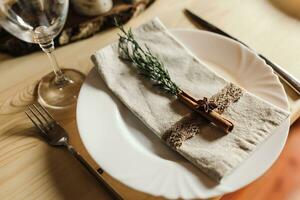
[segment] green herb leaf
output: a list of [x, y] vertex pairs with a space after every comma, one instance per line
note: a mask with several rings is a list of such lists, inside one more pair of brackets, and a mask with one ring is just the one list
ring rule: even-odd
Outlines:
[[152, 81], [154, 86], [159, 88], [170, 95], [177, 96], [181, 91], [179, 87], [172, 81], [168, 72], [163, 63], [157, 56], [153, 55], [151, 51], [147, 45], [143, 49], [135, 39], [131, 29], [126, 32], [124, 28], [116, 23], [116, 24], [122, 33], [119, 37], [118, 49], [120, 57], [121, 58], [131, 63], [136, 68], [138, 72], [146, 78]]

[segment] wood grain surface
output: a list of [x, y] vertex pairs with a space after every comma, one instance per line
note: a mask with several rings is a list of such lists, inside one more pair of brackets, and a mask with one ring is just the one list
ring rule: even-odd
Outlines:
[[[99, 187], [95, 180], [65, 150], [50, 147], [42, 141], [23, 112], [26, 108], [35, 98], [35, 87], [39, 79], [51, 71], [47, 58], [43, 53], [39, 52], [27, 56], [14, 58], [1, 54], [0, 71], [0, 134], [0, 199], [59, 199], [85, 199], [89, 200], [98, 199], [110, 199], [103, 189]], [[296, 17], [291, 15], [286, 7], [280, 4], [279, 0], [275, 1], [259, 0], [255, 1], [247, 0], [167, 0], [158, 0], [150, 8], [139, 16], [130, 21], [129, 26], [135, 27], [156, 16], [160, 17], [168, 28], [193, 28], [197, 27], [187, 19], [183, 12], [184, 7], [189, 8], [225, 30], [229, 33], [241, 39], [260, 52], [284, 67], [300, 79], [298, 52], [300, 45], [300, 23]], [[61, 66], [75, 68], [86, 74], [93, 66], [89, 58], [92, 53], [117, 39], [117, 30], [111, 29], [98, 34], [91, 38], [57, 49], [56, 53]], [[286, 158], [293, 154], [294, 149], [288, 145], [295, 145], [293, 141], [300, 139], [292, 134], [285, 149], [292, 148], [292, 150], [285, 150], [280, 159], [272, 169], [274, 173], [268, 176], [269, 172], [261, 179], [238, 192], [223, 198], [240, 199], [258, 191], [262, 193], [268, 190], [257, 190], [262, 185], [266, 185], [280, 174], [280, 166], [287, 166], [286, 170], [291, 165], [279, 163], [294, 162]], [[89, 156], [81, 143], [76, 127], [75, 107], [65, 111], [51, 111], [55, 117], [67, 130], [70, 134], [72, 144], [87, 158], [93, 167], [98, 167]], [[163, 198], [153, 196], [133, 190], [120, 183], [104, 172], [103, 176], [125, 199], [154, 200]], [[300, 101], [298, 96], [286, 86], [290, 104], [293, 122], [297, 119], [300, 113]], [[300, 128], [294, 128], [294, 132], [298, 132]], [[288, 180], [281, 176], [280, 180]], [[285, 188], [284, 192], [291, 192]], [[299, 122], [294, 126], [299, 127]], [[280, 165], [276, 171], [276, 165]], [[297, 195], [297, 191], [293, 193]], [[262, 199], [266, 197], [262, 195]]]

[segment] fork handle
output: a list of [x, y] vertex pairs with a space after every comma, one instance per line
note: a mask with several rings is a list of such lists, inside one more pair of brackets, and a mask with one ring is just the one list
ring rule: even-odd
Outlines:
[[93, 175], [100, 184], [100, 185], [104, 186], [104, 187], [109, 194], [113, 197], [113, 199], [123, 200], [123, 198], [107, 183], [106, 182], [101, 175], [92, 168], [88, 163], [71, 145], [67, 144], [66, 145], [66, 146], [68, 150], [82, 165], [83, 166], [89, 171], [91, 175]]

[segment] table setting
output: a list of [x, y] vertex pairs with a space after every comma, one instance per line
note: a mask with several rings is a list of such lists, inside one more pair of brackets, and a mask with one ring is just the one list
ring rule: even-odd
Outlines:
[[[99, 29], [92, 33], [92, 37], [69, 44], [54, 51], [57, 41], [56, 37], [62, 35], [70, 6], [68, 0], [42, 1], [32, 1], [27, 2], [19, 1], [15, 3], [8, 1], [1, 2], [0, 25], [19, 40], [37, 44], [45, 54], [37, 53], [2, 61], [3, 67], [10, 66], [15, 70], [3, 70], [3, 84], [11, 74], [28, 66], [18, 77], [4, 86], [2, 90], [3, 97], [0, 113], [4, 121], [3, 134], [22, 144], [25, 140], [12, 137], [18, 135], [27, 139], [30, 149], [40, 147], [39, 160], [45, 160], [43, 152], [54, 152], [58, 155], [68, 151], [70, 162], [62, 165], [69, 166], [60, 170], [71, 173], [76, 168], [87, 174], [96, 183], [96, 187], [81, 186], [80, 180], [72, 182], [79, 190], [73, 190], [71, 185], [61, 187], [70, 189], [64, 196], [51, 192], [58, 199], [92, 199], [96, 198], [113, 199], [220, 199], [225, 195], [237, 191], [258, 179], [269, 170], [279, 157], [285, 146], [289, 133], [291, 124], [296, 121], [300, 113], [299, 92], [299, 81], [297, 73], [274, 62], [272, 57], [246, 42], [236, 34], [232, 35], [228, 26], [225, 30], [213, 20], [209, 21], [209, 13], [201, 6], [206, 5], [221, 9], [221, 3], [214, 3], [190, 1], [186, 2], [175, 2], [170, 12], [160, 12], [159, 7], [166, 6], [165, 1], [147, 1], [145, 10], [137, 15], [132, 15], [129, 21], [109, 11], [113, 6], [110, 1], [104, 1], [89, 11], [73, 5], [72, 9], [81, 15], [97, 16], [92, 11], [104, 12], [101, 16], [108, 17], [112, 27], [99, 33]], [[170, 17], [170, 13], [175, 11], [180, 13], [177, 21]], [[242, 5], [232, 2], [234, 12]], [[11, 169], [4, 166], [2, 176]], [[59, 157], [55, 162], [55, 166], [60, 167]], [[19, 199], [12, 192], [11, 199]], [[75, 1], [71, 4], [80, 5], [81, 1]], [[21, 162], [8, 159], [8, 163]], [[67, 184], [63, 179], [65, 175], [61, 174], [61, 181]], [[24, 154], [28, 151], [24, 142]], [[14, 188], [6, 182], [6, 188]], [[22, 199], [31, 198], [29, 193]], [[198, 30], [199, 25], [207, 30]], [[17, 175], [14, 182], [18, 182]], [[94, 192], [87, 192], [96, 188]], [[52, 199], [50, 194], [46, 198]]]

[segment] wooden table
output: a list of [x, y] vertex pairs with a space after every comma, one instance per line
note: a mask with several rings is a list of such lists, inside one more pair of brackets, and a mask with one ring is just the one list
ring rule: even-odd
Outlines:
[[[46, 56], [40, 52], [26, 56], [12, 59], [8, 56], [1, 55], [0, 72], [0, 192], [0, 199], [85, 199], [89, 200], [98, 199], [111, 199], [96, 182], [66, 151], [50, 147], [41, 140], [37, 135], [23, 112], [27, 105], [34, 100], [34, 89], [36, 84], [41, 77], [51, 71]], [[270, 1], [222, 0], [158, 0], [150, 8], [139, 16], [130, 21], [129, 26], [135, 27], [158, 15], [168, 28], [195, 28], [196, 26], [191, 23], [182, 12], [185, 7], [191, 8], [205, 18], [237, 37], [268, 57], [283, 66], [300, 79], [300, 62], [298, 58], [300, 43], [300, 24], [298, 20], [289, 16], [283, 12], [293, 13], [295, 7], [300, 5], [294, 5], [292, 0], [285, 0], [286, 4], [279, 0]], [[86, 74], [91, 68], [92, 64], [89, 58], [92, 53], [116, 39], [117, 30], [109, 30], [96, 35], [91, 38], [57, 49], [57, 56], [61, 65], [75, 68]], [[67, 112], [52, 111], [56, 119], [60, 121], [71, 135], [71, 143], [88, 159], [92, 166], [98, 167], [87, 154], [79, 139], [75, 121], [75, 107]], [[104, 172], [103, 177], [127, 199], [162, 199], [130, 189], [113, 179]], [[292, 123], [300, 116], [300, 98], [286, 86], [286, 91], [288, 95], [291, 108]], [[235, 198], [232, 194], [229, 198]], [[296, 127], [300, 127], [299, 122]]]

